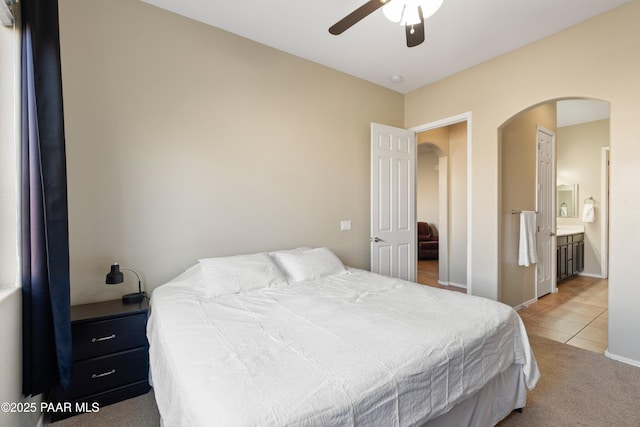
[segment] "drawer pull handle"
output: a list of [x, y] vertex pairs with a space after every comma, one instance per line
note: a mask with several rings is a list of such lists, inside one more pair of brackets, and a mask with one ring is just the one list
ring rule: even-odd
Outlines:
[[117, 373], [115, 369], [111, 369], [113, 370], [104, 373], [98, 374], [92, 374], [91, 378], [94, 379], [98, 378], [103, 377]]
[[112, 335], [99, 338], [92, 338], [91, 342], [93, 343], [98, 342], [104, 341], [112, 339], [113, 339], [117, 336], [114, 334], [112, 334]]

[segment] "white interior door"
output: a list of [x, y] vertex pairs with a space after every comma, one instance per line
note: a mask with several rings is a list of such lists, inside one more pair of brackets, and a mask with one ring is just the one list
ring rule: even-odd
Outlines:
[[556, 285], [556, 242], [555, 238], [556, 224], [555, 207], [556, 203], [555, 152], [555, 133], [537, 126], [537, 199], [536, 203], [537, 217], [537, 232], [536, 237], [538, 261], [536, 268], [536, 294], [537, 298], [555, 291]]
[[417, 256], [416, 252], [415, 187], [416, 147], [415, 132], [403, 129], [372, 123], [371, 130], [371, 271], [385, 275], [415, 282]]

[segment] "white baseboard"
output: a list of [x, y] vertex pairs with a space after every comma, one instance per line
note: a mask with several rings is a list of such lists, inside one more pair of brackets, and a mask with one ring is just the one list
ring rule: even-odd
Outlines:
[[449, 282], [438, 281], [438, 283], [439, 285], [456, 287], [458, 288], [467, 289], [467, 286], [465, 285]]
[[458, 288], [467, 289], [467, 286], [462, 284], [453, 283], [449, 283], [449, 286], [457, 287]]
[[538, 301], [537, 297], [522, 303], [515, 307], [514, 306], [514, 310], [518, 311], [519, 310], [527, 307], [532, 304], [537, 302]]
[[607, 278], [601, 275], [588, 273], [586, 273], [582, 272], [577, 274], [580, 276], [595, 278], [601, 279], [605, 279]]
[[608, 349], [604, 351], [604, 355], [608, 358], [627, 364], [637, 367], [640, 367], [640, 361], [634, 360], [610, 353]]

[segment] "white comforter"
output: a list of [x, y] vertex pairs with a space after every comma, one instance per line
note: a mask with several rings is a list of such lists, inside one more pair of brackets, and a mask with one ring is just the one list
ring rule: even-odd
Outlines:
[[194, 290], [188, 273], [154, 291], [148, 331], [152, 380], [164, 426], [252, 426], [272, 425], [305, 426], [417, 426], [445, 412], [481, 388], [493, 377], [513, 364], [521, 365], [528, 388], [534, 387], [539, 375], [522, 322], [512, 308], [490, 300], [427, 287], [350, 268], [347, 274], [329, 276], [314, 282], [301, 282], [282, 287], [261, 289], [220, 297], [207, 297]]

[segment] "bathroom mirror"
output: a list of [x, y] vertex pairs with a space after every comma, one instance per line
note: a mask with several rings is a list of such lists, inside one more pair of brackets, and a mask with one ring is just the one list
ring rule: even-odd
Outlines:
[[558, 217], [578, 217], [578, 184], [565, 184], [561, 185], [557, 185], [557, 201]]

